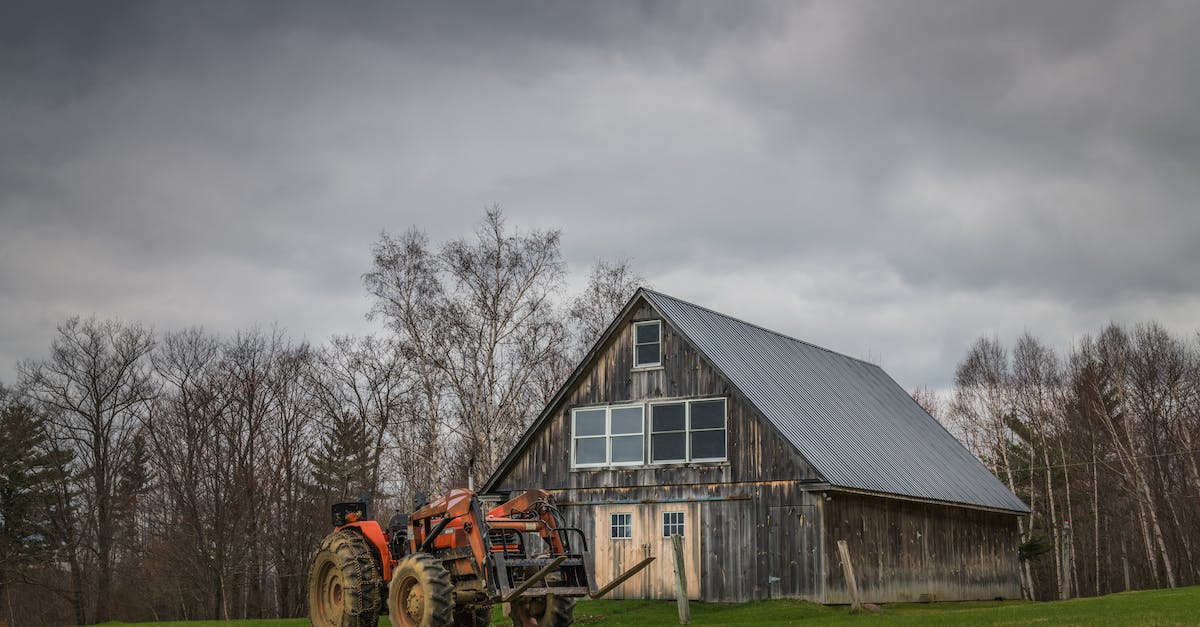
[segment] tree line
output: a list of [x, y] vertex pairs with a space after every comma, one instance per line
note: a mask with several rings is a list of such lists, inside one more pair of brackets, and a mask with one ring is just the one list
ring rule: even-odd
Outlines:
[[1180, 337], [1154, 321], [1130, 326], [1109, 324], [1096, 333], [1085, 335], [1066, 351], [1059, 353], [1027, 331], [1010, 349], [991, 336], [978, 338], [957, 367], [953, 395], [938, 408], [935, 395], [913, 394], [954, 431], [1033, 512], [1021, 522], [1021, 585], [1026, 598], [1042, 600], [1146, 588], [1173, 587], [1200, 583], [1200, 435], [1200, 336]]
[[187, 620], [302, 616], [306, 611], [307, 562], [329, 528], [329, 503], [369, 494], [378, 518], [407, 507], [416, 491], [430, 494], [488, 476], [585, 351], [642, 281], [626, 261], [596, 262], [581, 294], [569, 296], [558, 230], [516, 230], [493, 208], [471, 236], [435, 244], [420, 230], [381, 236], [372, 250], [372, 266], [362, 279], [385, 333], [334, 337], [321, 345], [295, 340], [279, 327], [253, 328], [222, 336], [197, 327], [160, 334], [138, 322], [75, 317], [60, 324], [46, 357], [19, 362], [17, 382], [0, 392], [0, 620], [15, 625], [85, 624], [110, 620]]

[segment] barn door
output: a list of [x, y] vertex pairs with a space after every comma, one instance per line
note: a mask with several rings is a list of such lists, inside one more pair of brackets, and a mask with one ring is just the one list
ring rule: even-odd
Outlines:
[[675, 599], [675, 585], [673, 550], [669, 533], [682, 532], [687, 580], [687, 591], [690, 599], [700, 599], [700, 511], [697, 503], [672, 503], [668, 504], [642, 504], [598, 506], [594, 508], [594, 524], [593, 553], [596, 583], [602, 586], [649, 555], [657, 557], [646, 569], [615, 589], [608, 597], [615, 599]]
[[814, 593], [818, 574], [818, 545], [815, 541], [816, 509], [811, 505], [770, 506], [768, 526], [769, 539], [767, 589], [770, 598], [792, 598]]

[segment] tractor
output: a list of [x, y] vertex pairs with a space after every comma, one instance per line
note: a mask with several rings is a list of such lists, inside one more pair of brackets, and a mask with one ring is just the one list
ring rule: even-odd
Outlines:
[[552, 497], [545, 490], [531, 489], [483, 514], [478, 496], [470, 489], [456, 488], [429, 503], [418, 495], [410, 516], [397, 511], [384, 528], [369, 516], [368, 499], [332, 505], [333, 530], [324, 540], [312, 564], [308, 589], [310, 620], [315, 627], [375, 627], [380, 614], [387, 614], [393, 627], [484, 627], [490, 624], [494, 604], [508, 604], [508, 612], [517, 627], [563, 627], [572, 623], [575, 600], [580, 597], [600, 598], [643, 569], [656, 558], [648, 556], [599, 590], [587, 569], [588, 543], [581, 529], [567, 526]]

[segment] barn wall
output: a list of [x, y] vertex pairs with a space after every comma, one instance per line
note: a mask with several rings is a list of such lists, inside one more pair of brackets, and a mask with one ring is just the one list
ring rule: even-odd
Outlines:
[[826, 567], [826, 603], [850, 603], [837, 549], [837, 540], [847, 540], [855, 575], [864, 601], [883, 602], [939, 601], [1019, 598], [1017, 517], [1013, 515], [974, 509], [831, 491], [825, 505], [823, 550]]
[[[602, 516], [618, 509], [622, 511], [644, 508], [656, 511], [674, 503], [694, 507], [699, 526], [700, 583], [699, 598], [708, 601], [741, 601], [772, 598], [799, 598], [822, 601], [821, 500], [797, 482], [770, 482], [758, 484], [608, 488], [586, 492], [568, 491], [557, 497], [567, 522], [582, 529], [588, 538], [594, 559], [607, 559], [610, 549], [600, 547], [610, 543]], [[673, 598], [673, 581], [644, 581], [650, 576], [671, 577], [671, 554], [656, 552], [661, 570], [636, 576], [629, 589], [641, 590], [649, 597]], [[658, 548], [657, 538], [634, 537], [632, 545], [649, 543]], [[588, 565], [594, 573], [604, 572], [594, 562]], [[571, 495], [582, 496], [590, 500], [571, 500]], [[687, 571], [696, 570], [689, 563]], [[670, 595], [658, 594], [665, 589]], [[596, 583], [606, 584], [602, 577]]]
[[[774, 426], [760, 417], [680, 334], [663, 321], [663, 368], [633, 371], [632, 322], [660, 318], [645, 301], [631, 311], [607, 344], [571, 388], [493, 489], [502, 492], [538, 487], [555, 490], [574, 490], [635, 485], [679, 485], [781, 480], [820, 480], [816, 472], [776, 431]], [[570, 412], [574, 407], [697, 397], [727, 397], [728, 416], [728, 462], [622, 467], [616, 470], [593, 469], [572, 470], [570, 466]]]

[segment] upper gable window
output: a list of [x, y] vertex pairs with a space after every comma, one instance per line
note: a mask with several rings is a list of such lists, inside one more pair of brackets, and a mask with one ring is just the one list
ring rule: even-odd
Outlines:
[[661, 365], [661, 320], [634, 323], [634, 368], [651, 367]]

